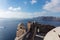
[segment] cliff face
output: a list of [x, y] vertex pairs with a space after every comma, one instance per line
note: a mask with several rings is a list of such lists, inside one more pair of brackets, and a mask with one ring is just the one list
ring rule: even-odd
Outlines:
[[[38, 37], [35, 37], [37, 33], [37, 35], [45, 36], [47, 33], [48, 32], [54, 28], [56, 27], [50, 25], [44, 25], [45, 24], [33, 23], [31, 24], [29, 32], [25, 35], [23, 40], [36, 40], [37, 39], [37, 40], [40, 40], [41, 38], [38, 39]], [[26, 38], [26, 36], [29, 36]], [[38, 29], [40, 30], [38, 31]], [[35, 38], [34, 37], [35, 37]]]
[[46, 33], [53, 29], [54, 28], [56, 27], [49, 25], [41, 25], [40, 28], [40, 33], [45, 33], [46, 36]]
[[31, 29], [29, 30], [33, 31], [36, 27], [36, 33], [42, 34], [46, 35], [46, 33], [53, 29], [54, 28], [56, 28], [54, 26], [41, 24], [37, 23], [35, 23], [31, 25]]
[[19, 23], [16, 34], [16, 39], [14, 40], [23, 40], [21, 39], [17, 39], [26, 32], [26, 28], [25, 30], [24, 25], [22, 22], [20, 25]]
[[[28, 31], [27, 29], [28, 32], [23, 38], [19, 39], [18, 38], [25, 33], [26, 33], [26, 29], [23, 27], [25, 27], [23, 23], [19, 24], [17, 30], [16, 35], [16, 39], [14, 40], [22, 40], [24, 37], [24, 40], [25, 40], [25, 39], [28, 34], [28, 36], [26, 40], [33, 40], [36, 34], [38, 34], [44, 36], [45, 36], [47, 32], [48, 32], [54, 28], [56, 28], [54, 26], [41, 24], [34, 22], [28, 22], [27, 25]], [[39, 30], [38, 31], [38, 29], [39, 29]]]
[[32, 22], [31, 24], [30, 20], [27, 24], [27, 26], [28, 30], [26, 31], [29, 31], [30, 30]]

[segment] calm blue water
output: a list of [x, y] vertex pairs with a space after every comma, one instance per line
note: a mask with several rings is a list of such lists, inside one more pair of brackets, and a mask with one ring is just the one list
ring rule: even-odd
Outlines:
[[[26, 23], [27, 21], [28, 20], [23, 21], [19, 20], [14, 20], [10, 19], [6, 20], [1, 20], [0, 18], [0, 40], [14, 40], [16, 33], [17, 25], [22, 22]], [[60, 26], [60, 22], [54, 21], [48, 21], [38, 20], [40, 21], [36, 21], [42, 24], [47, 24], [55, 26]]]

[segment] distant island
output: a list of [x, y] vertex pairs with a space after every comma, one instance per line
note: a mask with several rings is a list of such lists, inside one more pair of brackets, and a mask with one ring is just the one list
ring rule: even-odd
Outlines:
[[21, 20], [25, 20], [30, 21], [28, 20], [32, 21], [35, 20], [39, 19], [37, 20], [49, 21], [60, 21], [60, 17], [56, 17], [50, 16], [39, 16], [39, 17], [27, 18], [21, 18], [23, 19], [17, 18], [0, 18], [0, 20], [11, 20], [9, 19], [15, 20], [19, 20], [17, 19]]
[[56, 21], [60, 21], [60, 17], [50, 17], [46, 16], [48, 17], [42, 17], [42, 20], [47, 20]]
[[60, 21], [60, 17], [56, 17], [50, 16], [40, 16], [42, 17], [36, 17], [31, 19], [35, 20], [33, 19], [37, 20], [38, 18], [38, 20], [49, 21]]

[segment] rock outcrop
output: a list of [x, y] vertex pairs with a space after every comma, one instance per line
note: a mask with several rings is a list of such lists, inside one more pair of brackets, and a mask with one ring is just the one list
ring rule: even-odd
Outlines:
[[[25, 35], [23, 40], [36, 40], [34, 39], [41, 40], [37, 38], [39, 37], [35, 38], [36, 34], [43, 36], [45, 36], [47, 33], [48, 32], [54, 28], [56, 28], [54, 26], [41, 24], [37, 23], [33, 23], [30, 25], [30, 29], [29, 32]], [[39, 30], [38, 31], [38, 29], [39, 29]], [[29, 37], [26, 37], [27, 36]]]
[[40, 34], [45, 36], [48, 32], [54, 28], [56, 27], [49, 25], [41, 25], [40, 23], [40, 27], [38, 26]]
[[16, 34], [16, 39], [14, 40], [23, 40], [18, 38], [26, 32], [26, 28], [25, 30], [24, 25], [22, 22], [20, 25], [19, 23]]
[[27, 24], [27, 26], [28, 32], [30, 30], [32, 22], [29, 21]]
[[[24, 26], [25, 27], [23, 23], [19, 24], [17, 29], [16, 38], [15, 40], [23, 40], [21, 39], [26, 40], [34, 40], [35, 35], [38, 34], [44, 36], [48, 33], [46, 32], [48, 32], [54, 28], [56, 28], [54, 26], [41, 24], [34, 22], [30, 22], [30, 20], [27, 24], [27, 27], [28, 31], [27, 29], [28, 32], [26, 33], [26, 28], [25, 30]], [[20, 36], [24, 34], [25, 32], [26, 34], [27, 35], [22, 36], [24, 37], [19, 39]], [[28, 36], [27, 38], [25, 37]], [[37, 38], [36, 37], [36, 39], [37, 39]]]

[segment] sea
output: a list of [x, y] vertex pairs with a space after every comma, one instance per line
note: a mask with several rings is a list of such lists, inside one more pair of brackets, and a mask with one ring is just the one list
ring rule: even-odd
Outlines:
[[[0, 40], [14, 40], [16, 36], [16, 33], [18, 24], [22, 22], [26, 25], [28, 21], [32, 21], [34, 20], [23, 19], [24, 20], [20, 19], [0, 19]], [[40, 20], [35, 20], [37, 22], [42, 24], [46, 24], [51, 25], [57, 27], [59, 27], [60, 25], [60, 21], [50, 21], [46, 20], [48, 21]]]

